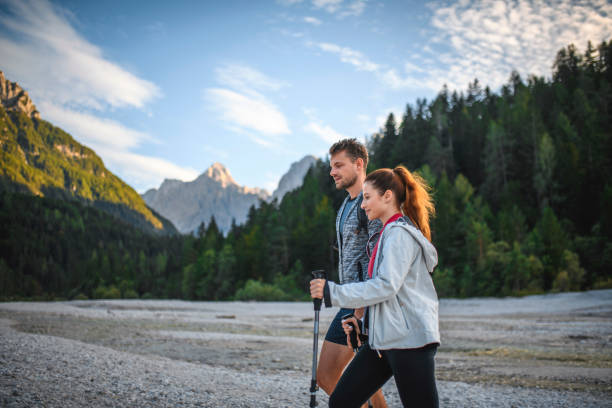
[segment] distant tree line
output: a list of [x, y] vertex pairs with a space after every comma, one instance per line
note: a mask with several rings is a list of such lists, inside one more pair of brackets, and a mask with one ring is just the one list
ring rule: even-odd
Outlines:
[[185, 238], [180, 236], [162, 236], [141, 230], [102, 211], [75, 201], [67, 201], [9, 192], [1, 192], [0, 200], [0, 298], [89, 298], [182, 297], [180, 271], [183, 263], [182, 250]]
[[[439, 253], [439, 265], [432, 276], [440, 296], [499, 296], [612, 287], [612, 40], [593, 47], [590, 42], [582, 55], [571, 45], [558, 52], [551, 80], [533, 76], [523, 80], [516, 72], [497, 95], [475, 80], [464, 94], [443, 89], [432, 102], [421, 99], [408, 107], [400, 120], [390, 114], [382, 130], [367, 140], [371, 158], [369, 170], [401, 164], [420, 173], [432, 186], [438, 214], [433, 221], [433, 240]], [[263, 203], [250, 210], [246, 224], [233, 226], [224, 237], [213, 218], [193, 235], [164, 237], [145, 233], [95, 209], [75, 203], [6, 192], [0, 195], [0, 296], [4, 298], [101, 298], [105, 297], [178, 298], [199, 300], [228, 299], [289, 300], [304, 299], [310, 270], [324, 268], [336, 279], [335, 216], [346, 192], [336, 190], [329, 176], [329, 160], [322, 160], [313, 165], [300, 188], [285, 195], [282, 202]]]

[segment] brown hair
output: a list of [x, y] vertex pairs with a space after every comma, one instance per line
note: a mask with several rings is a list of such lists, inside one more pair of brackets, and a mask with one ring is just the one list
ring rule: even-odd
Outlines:
[[398, 166], [393, 169], [385, 168], [374, 171], [367, 175], [365, 182], [369, 183], [378, 191], [383, 195], [386, 190], [391, 190], [394, 194], [398, 207], [402, 210], [403, 214], [409, 217], [410, 219], [429, 241], [431, 241], [431, 232], [429, 222], [430, 218], [435, 215], [435, 209], [431, 195], [429, 193], [430, 188], [422, 177], [415, 173], [412, 173], [403, 166]]
[[364, 165], [364, 171], [367, 167], [368, 161], [368, 153], [366, 147], [361, 143], [354, 138], [340, 140], [335, 143], [330, 147], [329, 152], [330, 156], [331, 156], [344, 150], [350, 158], [353, 163], [359, 158], [363, 159]]

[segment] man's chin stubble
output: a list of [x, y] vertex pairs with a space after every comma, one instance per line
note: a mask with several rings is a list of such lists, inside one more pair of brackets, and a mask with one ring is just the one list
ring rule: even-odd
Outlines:
[[356, 176], [352, 178], [353, 179], [347, 181], [342, 187], [343, 189], [347, 189], [353, 187], [357, 181], [357, 176]]

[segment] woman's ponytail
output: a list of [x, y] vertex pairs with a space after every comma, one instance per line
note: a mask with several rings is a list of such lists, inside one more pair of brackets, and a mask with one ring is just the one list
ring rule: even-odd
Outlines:
[[431, 196], [429, 193], [430, 188], [422, 177], [415, 173], [411, 173], [403, 166], [398, 166], [393, 169], [393, 173], [401, 179], [404, 188], [403, 194], [398, 194], [399, 205], [402, 211], [417, 227], [430, 242], [431, 240], [431, 231], [429, 222], [431, 217], [435, 216], [435, 207]]
[[372, 184], [381, 194], [388, 190], [393, 191], [399, 207], [405, 216], [408, 216], [413, 223], [423, 234], [431, 242], [431, 231], [429, 221], [435, 214], [435, 209], [432, 198], [429, 193], [430, 188], [424, 180], [417, 174], [409, 172], [404, 166], [397, 166], [392, 170], [387, 168], [375, 170], [367, 175], [365, 181]]

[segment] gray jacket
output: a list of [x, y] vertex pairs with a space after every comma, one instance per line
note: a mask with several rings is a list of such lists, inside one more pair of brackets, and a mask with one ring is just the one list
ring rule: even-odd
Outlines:
[[[337, 242], [339, 253], [339, 261], [338, 268], [339, 280], [340, 284], [359, 281], [359, 263], [363, 272], [364, 279], [367, 279], [367, 268], [369, 259], [366, 252], [366, 247], [369, 237], [380, 231], [382, 227], [382, 223], [378, 220], [369, 221], [366, 233], [365, 228], [360, 229], [356, 201], [353, 205], [344, 221], [342, 235], [340, 233], [340, 221], [342, 213], [351, 195], [347, 195], [337, 214], [336, 225]], [[358, 202], [360, 197], [364, 193], [360, 192], [356, 199]]]
[[422, 233], [403, 217], [387, 225], [383, 232], [375, 260], [372, 280], [362, 282], [339, 285], [329, 282], [328, 287], [332, 305], [350, 308], [369, 306], [369, 344], [372, 349], [418, 348], [427, 344], [440, 342], [438, 322], [438, 298], [430, 275], [437, 263], [437, 253], [433, 245], [424, 237]]

